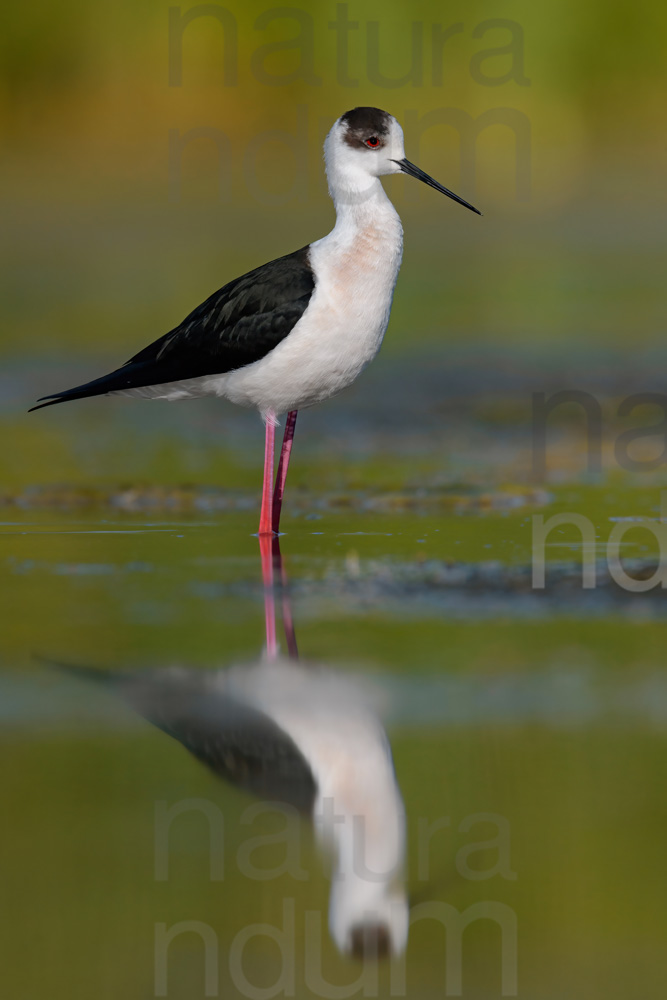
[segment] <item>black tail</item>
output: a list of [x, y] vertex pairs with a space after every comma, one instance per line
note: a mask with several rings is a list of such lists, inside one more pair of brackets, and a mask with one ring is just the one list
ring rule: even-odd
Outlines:
[[62, 392], [43, 397], [38, 400], [39, 405], [33, 407], [27, 412], [32, 412], [41, 408], [77, 399], [106, 394], [110, 392], [143, 386], [150, 384], [155, 380], [155, 366], [144, 363], [129, 363], [116, 371], [87, 383]]

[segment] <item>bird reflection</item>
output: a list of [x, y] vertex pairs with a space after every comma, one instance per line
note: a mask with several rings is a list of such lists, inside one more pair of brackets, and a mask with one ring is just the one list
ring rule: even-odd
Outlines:
[[[109, 674], [117, 693], [147, 720], [172, 737], [224, 780], [261, 798], [291, 805], [312, 822], [319, 845], [332, 857], [329, 930], [340, 952], [358, 958], [383, 957], [403, 951], [408, 935], [408, 902], [403, 880], [405, 845], [405, 812], [394, 771], [390, 747], [369, 690], [353, 675], [299, 660], [285, 572], [277, 537], [259, 536], [264, 592], [266, 643], [262, 657], [256, 662], [210, 671], [173, 667], [157, 670]], [[276, 627], [276, 593], [281, 607], [287, 654], [280, 653]]]

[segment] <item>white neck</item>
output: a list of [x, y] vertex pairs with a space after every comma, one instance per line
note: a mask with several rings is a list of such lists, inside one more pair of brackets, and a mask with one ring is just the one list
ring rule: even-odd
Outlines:
[[332, 130], [325, 143], [325, 159], [328, 188], [336, 210], [336, 225], [331, 235], [340, 234], [341, 230], [348, 232], [363, 229], [383, 227], [390, 242], [395, 235], [402, 239], [402, 231], [399, 217], [385, 192], [379, 177], [371, 174], [360, 166], [346, 148], [338, 143]]
[[385, 191], [379, 178], [369, 178], [367, 174], [359, 177], [347, 173], [343, 175], [333, 171], [328, 171], [329, 190], [336, 210], [336, 228], [354, 229], [367, 228], [369, 224], [386, 226], [390, 224], [400, 230], [400, 220], [396, 211]]

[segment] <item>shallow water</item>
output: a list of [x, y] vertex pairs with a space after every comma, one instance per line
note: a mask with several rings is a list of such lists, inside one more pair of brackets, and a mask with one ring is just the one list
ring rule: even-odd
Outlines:
[[[280, 980], [284, 994], [339, 996], [333, 988], [356, 982], [370, 995], [440, 995], [457, 990], [456, 913], [472, 921], [460, 947], [464, 995], [489, 997], [511, 992], [518, 968], [519, 996], [631, 995], [640, 960], [645, 993], [664, 985], [663, 936], [662, 796], [667, 690], [664, 680], [663, 607], [659, 592], [635, 596], [616, 589], [598, 558], [600, 587], [586, 593], [580, 588], [577, 537], [547, 550], [552, 585], [538, 593], [530, 586], [531, 517], [558, 512], [567, 501], [558, 487], [538, 495], [489, 489], [485, 504], [469, 502], [475, 490], [459, 490], [460, 502], [447, 503], [447, 492], [379, 506], [351, 496], [343, 506], [303, 494], [287, 512], [282, 547], [300, 656], [371, 685], [390, 740], [407, 823], [406, 879], [414, 917], [404, 966], [354, 962], [340, 954], [326, 926], [330, 885], [308, 822], [288, 823], [275, 807], [248, 812], [256, 798], [217, 777], [108, 689], [54, 663], [143, 672], [178, 664], [207, 672], [257, 662], [264, 644], [264, 598], [251, 492], [229, 510], [210, 510], [119, 509], [107, 496], [79, 505], [72, 502], [7, 504], [2, 519], [5, 627], [2, 724], [8, 761], [3, 778], [5, 883], [13, 921], [31, 920], [31, 937], [14, 936], [4, 975], [11, 993], [76, 997], [153, 995], [161, 926], [189, 922], [168, 948], [168, 996], [191, 998], [215, 987], [224, 996], [258, 996]], [[168, 877], [156, 876], [156, 809], [193, 799], [169, 830]], [[625, 512], [625, 492], [582, 489], [579, 506]], [[628, 554], [640, 565], [651, 563], [650, 540], [638, 535]], [[637, 516], [652, 517], [650, 489], [643, 508], [634, 501]], [[202, 927], [207, 935], [211, 965], [206, 979]], [[222, 842], [212, 849], [208, 823]], [[240, 863], [252, 849], [252, 868]]]
[[[288, 491], [274, 597], [282, 654], [294, 653], [279, 625], [293, 621], [303, 699], [295, 718], [333, 746], [333, 760], [351, 760], [351, 788], [367, 777], [369, 752], [355, 752], [356, 738], [387, 732], [407, 834], [403, 883], [414, 917], [404, 957], [363, 964], [343, 955], [329, 925], [331, 873], [312, 822], [268, 803], [278, 786], [248, 788], [266, 765], [266, 739], [226, 702], [190, 700], [200, 684], [245, 683], [261, 675], [267, 607], [256, 528], [260, 431], [254, 418], [207, 406], [138, 408], [104, 400], [44, 417], [5, 418], [17, 450], [4, 454], [0, 512], [3, 625], [0, 721], [7, 762], [2, 778], [5, 921], [3, 977], [9, 995], [79, 998], [160, 995], [166, 973], [168, 997], [297, 995], [466, 996], [634, 996], [640, 968], [643, 996], [664, 994], [664, 787], [667, 716], [664, 590], [632, 590], [611, 571], [609, 540], [617, 529], [624, 570], [641, 583], [655, 574], [660, 555], [657, 537], [663, 480], [653, 475], [588, 474], [582, 426], [568, 416], [551, 430], [547, 483], [531, 476], [529, 400], [536, 368], [524, 358], [472, 371], [469, 358], [443, 380], [425, 378], [426, 362], [412, 364], [423, 391], [400, 391], [406, 365], [380, 362], [363, 387], [300, 422]], [[535, 521], [570, 512], [589, 519], [587, 537], [571, 525], [556, 525], [544, 545], [545, 585], [535, 587]], [[9, 382], [21, 399], [54, 374], [19, 365]], [[165, 709], [160, 691], [172, 675], [187, 679]], [[344, 729], [367, 696], [370, 707], [357, 735]], [[181, 807], [164, 847], [164, 811]], [[583, 588], [582, 564], [595, 571], [594, 587]], [[217, 773], [201, 762], [217, 746]], [[163, 935], [180, 923], [182, 930], [165, 949]], [[265, 677], [252, 697], [268, 696]], [[607, 427], [604, 454], [614, 445]]]

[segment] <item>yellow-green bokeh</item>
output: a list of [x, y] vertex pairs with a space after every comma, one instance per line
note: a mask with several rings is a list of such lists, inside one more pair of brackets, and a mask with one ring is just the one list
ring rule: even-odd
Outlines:
[[[407, 154], [452, 188], [478, 201], [486, 215], [480, 221], [403, 177], [389, 184], [406, 224], [406, 254], [387, 349], [399, 351], [428, 337], [526, 342], [652, 343], [658, 336], [664, 305], [661, 293], [664, 243], [665, 10], [643, 0], [629, 11], [621, 2], [538, 6], [522, 1], [502, 9], [489, 3], [398, 2], [300, 5], [287, 17], [265, 3], [213, 5], [223, 18], [202, 14], [180, 29], [174, 25], [190, 8], [177, 6], [171, 31], [168, 3], [14, 4], [6, 13], [0, 94], [3, 117], [2, 190], [6, 216], [6, 302], [1, 343], [4, 354], [57, 357], [72, 351], [123, 358], [169, 327], [214, 288], [240, 272], [324, 234], [332, 220], [320, 161], [322, 134], [340, 112], [361, 103], [390, 109], [406, 126]], [[460, 133], [449, 123], [422, 130], [439, 113], [488, 122], [473, 145], [475, 176], [461, 157]], [[182, 137], [194, 129], [209, 129], [209, 136], [191, 140], [170, 160], [169, 135]], [[357, 25], [344, 36], [330, 26], [344, 16]], [[413, 32], [423, 46], [413, 59]], [[174, 173], [182, 174], [176, 201]], [[379, 39], [378, 60], [368, 49]]]

